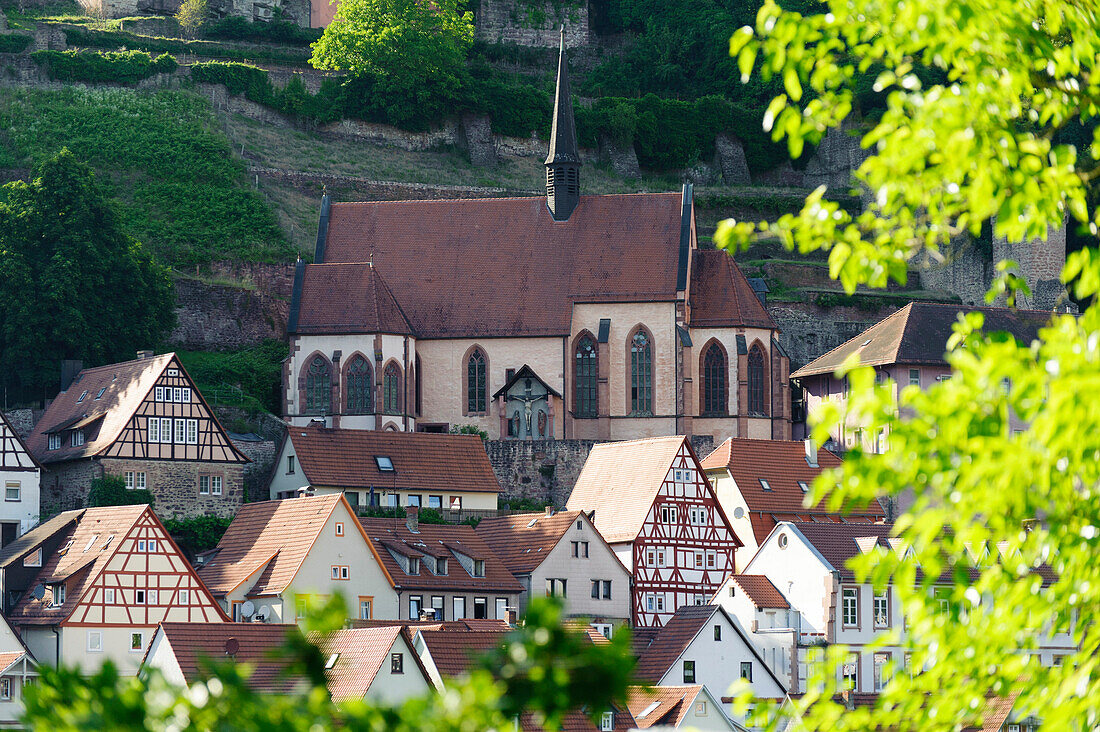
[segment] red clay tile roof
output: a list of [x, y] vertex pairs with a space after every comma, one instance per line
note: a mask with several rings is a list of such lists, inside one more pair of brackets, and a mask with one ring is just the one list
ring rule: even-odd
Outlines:
[[737, 327], [742, 326], [775, 329], [776, 325], [753, 291], [749, 283], [730, 255], [724, 251], [696, 249], [692, 253], [692, 277], [690, 281], [688, 326], [692, 328], [727, 327]]
[[[240, 663], [248, 663], [254, 668], [249, 680], [250, 688], [260, 693], [276, 694], [287, 693], [306, 683], [304, 677], [284, 675], [290, 658], [281, 649], [288, 635], [301, 632], [295, 624], [230, 623], [182, 623], [164, 622], [159, 627], [169, 644], [188, 684], [208, 678], [203, 665], [231, 660]], [[238, 649], [231, 657], [227, 652], [227, 643], [231, 638], [236, 641]]]
[[657, 494], [686, 438], [682, 436], [671, 436], [601, 444], [593, 446], [567, 502], [567, 510], [595, 511], [593, 523], [608, 543], [633, 541], [641, 528]]
[[417, 632], [423, 640], [433, 661], [441, 676], [445, 677], [457, 677], [467, 672], [476, 658], [497, 647], [503, 642], [505, 635], [504, 631], [470, 631], [460, 632], [441, 630], [421, 630]]
[[[696, 697], [702, 692], [702, 685], [682, 685], [680, 686], [655, 686], [651, 687], [637, 686], [629, 687], [627, 694], [627, 705], [634, 718], [637, 729], [646, 729], [656, 726], [674, 728], [678, 726], [692, 706]], [[656, 702], [656, 707], [649, 709]], [[644, 716], [639, 716], [648, 711]]]
[[[363, 698], [397, 642], [402, 635], [402, 628], [397, 625], [371, 628], [360, 628], [341, 630], [322, 635], [314, 634], [309, 638], [322, 652], [327, 659], [333, 654], [337, 654], [335, 664], [326, 671], [329, 691], [333, 701], [340, 702], [348, 699]], [[415, 668], [408, 668], [407, 673], [415, 673]], [[410, 664], [415, 666], [417, 661], [410, 659]], [[409, 655], [414, 655], [409, 644]]]
[[47, 589], [42, 599], [36, 599], [31, 592], [24, 592], [7, 618], [15, 625], [34, 624], [57, 624], [67, 619], [82, 599], [87, 588], [117, 551], [124, 537], [150, 508], [146, 505], [86, 508], [76, 522], [64, 521], [57, 529], [65, 532], [57, 551], [43, 557], [43, 565], [29, 587], [65, 581], [65, 603], [52, 606], [52, 590]]
[[26, 657], [29, 658], [29, 654], [25, 651], [17, 651], [11, 652], [0, 653], [0, 674], [1, 674], [17, 662]]
[[835, 372], [851, 354], [858, 354], [859, 365], [919, 364], [946, 365], [945, 354], [953, 324], [957, 321], [959, 313], [981, 311], [985, 317], [984, 332], [1002, 331], [1010, 333], [1023, 342], [1028, 344], [1038, 336], [1038, 331], [1050, 321], [1051, 312], [919, 302], [913, 302], [869, 328], [858, 336], [844, 343], [791, 374], [795, 378]]
[[222, 596], [229, 593], [260, 570], [264, 569], [248, 591], [249, 596], [278, 595], [289, 585], [332, 512], [343, 497], [340, 493], [327, 495], [243, 504], [219, 543], [217, 552], [196, 571], [213, 595]]
[[[45, 464], [95, 455], [101, 452], [114, 442], [175, 355], [170, 353], [147, 359], [141, 359], [82, 370], [67, 390], [60, 393], [50, 404], [27, 439], [27, 447], [41, 463]], [[59, 450], [49, 450], [47, 433], [62, 425], [91, 420], [101, 418], [98, 430], [86, 430], [86, 440], [82, 446], [73, 447], [68, 439], [64, 439]], [[105, 389], [102, 398], [95, 399], [100, 389]], [[84, 399], [77, 403], [83, 393]]]
[[[412, 533], [404, 522], [388, 518], [361, 518], [360, 522], [394, 584], [395, 590], [418, 590], [489, 591], [511, 593], [522, 592], [522, 586], [470, 525], [455, 525], [420, 524], [418, 533]], [[485, 577], [473, 577], [453, 554], [449, 558], [446, 575], [437, 575], [432, 572], [428, 561], [421, 561], [420, 574], [408, 575], [384, 544], [389, 542], [397, 542], [415, 551], [434, 556], [440, 546], [453, 548], [471, 558], [484, 560]]]
[[548, 517], [545, 513], [526, 513], [482, 519], [476, 527], [477, 532], [513, 573], [526, 574], [538, 567], [581, 515], [581, 511], [562, 511]]
[[61, 513], [40, 524], [4, 547], [0, 552], [0, 568], [6, 568], [24, 557], [28, 553], [75, 521], [84, 513], [85, 509], [78, 509]]
[[681, 606], [640, 655], [636, 669], [636, 676], [641, 680], [655, 684], [659, 682], [702, 629], [706, 626], [718, 608], [712, 604], [700, 606]]
[[759, 608], [790, 608], [789, 603], [779, 591], [765, 575], [752, 575], [741, 574], [730, 577], [754, 605]]
[[413, 332], [399, 304], [377, 269], [368, 265], [339, 263], [305, 266], [296, 326], [292, 333], [341, 333], [351, 334], [376, 333], [409, 335]]
[[[583, 710], [571, 710], [564, 715], [561, 721], [560, 732], [595, 732], [601, 728], [593, 722]], [[637, 727], [632, 716], [627, 710], [614, 708], [614, 732], [629, 732]], [[522, 732], [548, 732], [544, 727], [537, 723], [531, 713], [521, 714], [519, 727]]]
[[884, 543], [887, 538], [891, 536], [894, 524], [845, 524], [829, 522], [790, 522], [836, 571], [840, 573], [841, 579], [850, 580], [855, 576], [847, 566], [848, 560], [862, 552], [857, 540], [872, 536], [877, 544]]
[[[499, 493], [500, 487], [481, 439], [478, 435], [398, 432], [350, 429], [328, 429], [318, 426], [292, 427], [287, 431], [303, 472], [312, 486], [360, 489], [377, 488], [443, 492]], [[390, 456], [394, 467], [392, 472], [379, 471], [375, 456]]]
[[504, 633], [512, 629], [505, 620], [491, 619], [476, 619], [468, 618], [456, 621], [422, 620], [413, 621], [407, 620], [368, 620], [352, 619], [348, 622], [353, 628], [380, 627], [398, 626], [407, 628], [411, 631], [422, 630], [429, 630], [453, 632], [480, 631]]
[[[850, 505], [837, 512], [826, 512], [824, 499], [815, 507], [803, 507], [805, 494], [798, 482], [811, 486], [815, 478], [824, 470], [840, 467], [842, 463], [839, 457], [824, 449], [818, 451], [818, 468], [811, 467], [806, 461], [804, 442], [790, 441], [729, 438], [701, 461], [704, 470], [710, 473], [724, 469], [729, 471], [746, 503], [757, 543], [762, 542], [774, 527], [777, 520], [808, 518], [821, 515], [844, 515], [846, 520], [876, 521], [885, 519], [885, 514], [877, 501], [869, 506]], [[764, 490], [761, 479], [768, 483], [770, 490]]]
[[[461, 200], [433, 200], [332, 204], [323, 262], [365, 263], [370, 257], [395, 294], [416, 335], [423, 338], [568, 335], [573, 302], [631, 302], [676, 300], [682, 200], [679, 193], [583, 196], [567, 222], [553, 222], [544, 197]], [[324, 327], [332, 296], [316, 297], [303, 290], [300, 320]]]

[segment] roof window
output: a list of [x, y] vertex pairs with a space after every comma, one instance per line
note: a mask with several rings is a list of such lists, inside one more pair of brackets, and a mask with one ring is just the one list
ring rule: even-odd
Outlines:
[[537, 522], [538, 518], [533, 518], [527, 523], [526, 527], [529, 528], [534, 527]]
[[661, 705], [660, 700], [652, 703], [644, 709], [641, 713], [637, 715], [636, 719], [642, 719], [651, 713]]
[[807, 493], [809, 489], [808, 484], [804, 481], [798, 481], [798, 485], [801, 490], [803, 493]]
[[395, 469], [391, 458], [387, 456], [375, 456], [375, 460], [379, 471], [386, 472], [394, 472]]
[[339, 657], [339, 653], [332, 653], [326, 661], [325, 668], [327, 670], [331, 670], [336, 664]]
[[99, 390], [95, 398], [95, 400], [99, 400], [103, 395], [104, 394], [107, 387], [105, 386]]
[[760, 478], [759, 482], [763, 490], [767, 491], [771, 491], [772, 489], [770, 485], [767, 480]]
[[85, 390], [81, 394], [77, 400], [78, 404], [82, 402], [87, 396], [89, 391]]

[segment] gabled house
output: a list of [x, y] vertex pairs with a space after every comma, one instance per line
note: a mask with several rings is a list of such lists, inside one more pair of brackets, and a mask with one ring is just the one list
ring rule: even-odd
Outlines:
[[142, 352], [137, 360], [81, 370], [49, 405], [26, 442], [28, 448], [46, 472], [42, 482], [42, 504], [69, 510], [85, 506], [92, 479], [108, 474], [123, 478], [128, 488], [150, 490], [161, 515], [195, 516], [205, 514], [231, 516], [243, 501], [243, 467], [249, 460], [235, 447], [174, 352], [154, 357], [150, 352]]
[[564, 600], [566, 616], [588, 618], [594, 626], [610, 636], [613, 628], [629, 622], [631, 607], [631, 575], [597, 530], [588, 516], [580, 511], [555, 512], [549, 508], [545, 513], [526, 513], [482, 519], [476, 527], [477, 533], [524, 586], [519, 608], [521, 612], [531, 598], [543, 594], [559, 596]]
[[376, 431], [360, 429], [332, 429], [313, 423], [304, 427], [291, 426], [280, 452], [270, 485], [270, 498], [294, 498], [304, 488], [316, 495], [343, 492], [353, 509], [368, 506], [412, 506], [437, 510], [496, 511], [500, 488], [482, 441], [477, 435]]
[[3, 501], [0, 505], [0, 547], [7, 545], [38, 522], [40, 513], [40, 493], [41, 467], [4, 414], [0, 411], [0, 486], [3, 490]]
[[487, 619], [503, 620], [517, 607], [523, 587], [504, 564], [470, 525], [419, 524], [417, 507], [409, 507], [405, 523], [393, 518], [360, 518], [361, 525], [384, 569], [397, 600], [393, 618], [419, 620], [423, 615], [434, 620]]
[[634, 719], [635, 729], [686, 730], [699, 730], [703, 732], [737, 732], [746, 728], [730, 720], [723, 711], [721, 703], [704, 685], [680, 685], [651, 687], [633, 686], [628, 690], [627, 706]]
[[326, 495], [244, 504], [216, 548], [200, 557], [198, 574], [234, 621], [293, 622], [303, 616], [309, 597], [342, 593], [353, 618], [397, 618], [397, 597], [377, 553], [362, 530], [350, 505], [340, 492]]
[[165, 621], [209, 623], [227, 620], [224, 614], [148, 505], [90, 508], [61, 514], [24, 535], [0, 551], [0, 577], [6, 602], [13, 602], [7, 618], [40, 663], [73, 665], [90, 674], [110, 659], [123, 675], [134, 674], [156, 626]]
[[[223, 623], [214, 624], [164, 623], [157, 629], [143, 663], [143, 668], [158, 669], [171, 684], [189, 685], [207, 678], [210, 664], [225, 661], [248, 664], [254, 668], [248, 684], [257, 692], [268, 694], [288, 693], [306, 687], [306, 679], [288, 672], [290, 659], [280, 652], [289, 634], [301, 633], [295, 624]], [[352, 699], [365, 699], [385, 703], [399, 703], [412, 696], [424, 696], [432, 690], [427, 675], [412, 649], [408, 633], [399, 626], [346, 629], [326, 634], [311, 634], [308, 639], [326, 658], [325, 671], [330, 695], [336, 703]]]
[[713, 486], [722, 507], [738, 537], [744, 542], [743, 557], [750, 558], [778, 521], [841, 521], [853, 523], [872, 523], [885, 521], [885, 513], [877, 502], [866, 505], [847, 504], [838, 511], [828, 511], [825, 499], [812, 506], [805, 506], [805, 499], [814, 481], [823, 471], [841, 467], [841, 459], [829, 450], [819, 450], [812, 441], [755, 440], [732, 438], [725, 441], [702, 460], [702, 468]]
[[26, 687], [35, 682], [38, 675], [34, 658], [7, 620], [0, 616], [0, 728], [22, 728], [21, 717], [24, 707], [23, 699]]
[[734, 551], [743, 544], [733, 530], [686, 437], [676, 436], [594, 445], [566, 505], [569, 511], [584, 511], [633, 576], [632, 623], [635, 627], [662, 626], [680, 606], [706, 603], [734, 567]]
[[791, 650], [795, 645], [800, 626], [800, 615], [773, 583], [764, 575], [734, 574], [727, 578], [711, 602], [722, 607], [732, 616], [737, 619], [771, 669], [784, 683], [788, 689], [793, 688], [796, 680], [792, 675], [796, 670]]
[[[721, 699], [736, 681], [743, 679], [749, 683], [756, 697], [763, 699], [782, 699], [788, 691], [779, 677], [773, 673], [741, 625], [719, 605], [683, 606], [645, 647], [640, 650], [636, 672], [639, 679], [654, 685], [703, 685], [716, 698]], [[730, 717], [729, 710], [723, 710]]]

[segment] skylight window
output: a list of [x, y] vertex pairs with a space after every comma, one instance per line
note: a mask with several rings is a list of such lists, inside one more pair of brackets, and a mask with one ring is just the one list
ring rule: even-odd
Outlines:
[[391, 458], [387, 456], [375, 456], [376, 463], [379, 471], [386, 472], [393, 472], [395, 469]]
[[798, 481], [798, 485], [803, 493], [807, 493], [809, 489], [808, 484], [804, 481]]
[[527, 523], [526, 527], [529, 528], [534, 527], [537, 522], [538, 518], [533, 518]]
[[103, 395], [105, 393], [106, 387], [104, 386], [99, 390], [95, 398], [95, 400], [99, 400]]
[[636, 719], [642, 719], [652, 712], [660, 706], [660, 700], [652, 703], [644, 709], [641, 713], [637, 715]]
[[91, 536], [88, 542], [83, 551], [86, 552], [90, 550], [98, 538], [98, 534]]
[[771, 491], [772, 489], [770, 485], [767, 480], [760, 478], [759, 482], [764, 491]]
[[77, 400], [78, 404], [82, 402], [87, 396], [88, 395], [88, 391], [84, 390], [81, 394]]
[[325, 665], [326, 670], [331, 670], [336, 664], [339, 657], [339, 653], [332, 653], [328, 658]]

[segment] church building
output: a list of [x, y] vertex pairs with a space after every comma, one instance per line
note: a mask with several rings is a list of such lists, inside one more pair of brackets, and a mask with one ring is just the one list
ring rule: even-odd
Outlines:
[[474, 425], [493, 439], [572, 439], [617, 440], [680, 434], [790, 439], [789, 360], [776, 342], [777, 327], [728, 253], [698, 247], [691, 185], [679, 193], [581, 195], [579, 156], [564, 47], [560, 56], [553, 123], [547, 165], [546, 196], [466, 200], [430, 200], [338, 203], [323, 199], [314, 263], [298, 263], [288, 326], [291, 353], [284, 366], [284, 416], [295, 426], [323, 418], [331, 428], [443, 432], [456, 425]]

